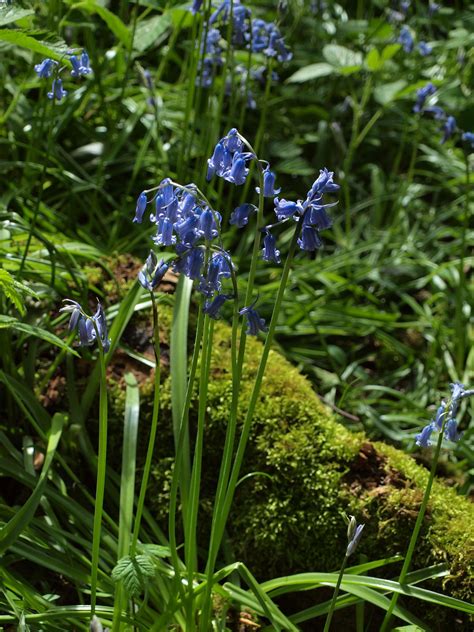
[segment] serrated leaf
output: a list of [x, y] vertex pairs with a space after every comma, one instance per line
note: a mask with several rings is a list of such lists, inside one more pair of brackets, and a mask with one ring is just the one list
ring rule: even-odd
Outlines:
[[53, 44], [43, 41], [37, 40], [26, 32], [19, 29], [0, 29], [0, 40], [32, 51], [59, 61], [66, 53], [68, 48], [65, 42], [61, 41], [55, 44]]
[[302, 68], [297, 71], [287, 79], [287, 83], [300, 83], [312, 80], [329, 75], [334, 73], [334, 67], [327, 63], [321, 62], [319, 63], [311, 64]]
[[166, 36], [168, 31], [172, 25], [171, 18], [168, 14], [161, 14], [146, 20], [142, 20], [138, 25], [135, 34], [133, 42], [133, 47], [137, 52], [142, 52], [153, 46], [156, 46], [160, 44]]
[[16, 8], [8, 7], [0, 10], [0, 26], [4, 26], [7, 24], [15, 22], [21, 19], [29, 16], [34, 14], [34, 10], [29, 9]]
[[152, 578], [155, 574], [155, 567], [152, 559], [149, 555], [141, 554], [133, 557], [129, 556], [125, 556], [118, 561], [112, 572], [112, 577], [113, 581], [122, 581], [124, 588], [130, 597], [137, 597], [145, 590], [148, 579]]

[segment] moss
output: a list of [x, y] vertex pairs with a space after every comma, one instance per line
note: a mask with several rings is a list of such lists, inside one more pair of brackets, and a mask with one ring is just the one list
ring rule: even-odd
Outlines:
[[[428, 476], [428, 471], [403, 452], [382, 443], [371, 443], [363, 433], [354, 434], [337, 422], [329, 409], [322, 404], [308, 381], [277, 353], [271, 351], [260, 399], [256, 408], [242, 475], [250, 474], [238, 487], [228, 525], [228, 535], [236, 558], [245, 562], [258, 578], [263, 579], [295, 572], [333, 570], [338, 567], [347, 543], [342, 512], [352, 513], [367, 526], [358, 551], [371, 559], [378, 559], [405, 552], [416, 518]], [[449, 576], [432, 584], [433, 588], [464, 599], [472, 598], [472, 577], [470, 573], [474, 532], [474, 508], [453, 490], [438, 482], [434, 486], [412, 569], [444, 561], [449, 566]], [[216, 323], [208, 399], [200, 524], [201, 543], [205, 547], [231, 396], [230, 370], [230, 330], [224, 323]], [[165, 366], [159, 434], [148, 504], [151, 511], [166, 526], [173, 446], [170, 403], [169, 378]], [[260, 342], [249, 338], [238, 414], [239, 424], [243, 421], [262, 347]], [[141, 428], [141, 456], [145, 453], [148, 421], [151, 415], [152, 374], [145, 375], [141, 367]], [[123, 408], [123, 386], [117, 372], [112, 372], [114, 409], [120, 425]], [[450, 615], [431, 608], [430, 613], [438, 622], [437, 630]], [[170, 308], [162, 307], [162, 322], [170, 323]], [[396, 567], [391, 566], [388, 572], [395, 577]], [[197, 391], [192, 406], [196, 411]], [[114, 440], [119, 441], [119, 432], [114, 432]]]

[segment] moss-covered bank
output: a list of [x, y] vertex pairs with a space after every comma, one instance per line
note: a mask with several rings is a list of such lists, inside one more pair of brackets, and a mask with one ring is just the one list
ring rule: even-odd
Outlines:
[[[359, 551], [373, 560], [405, 552], [429, 473], [408, 455], [382, 443], [372, 443], [362, 433], [354, 434], [345, 428], [320, 401], [309, 382], [276, 352], [271, 351], [260, 399], [256, 411], [242, 475], [253, 473], [239, 485], [228, 525], [228, 532], [235, 557], [245, 562], [259, 578], [313, 570], [333, 570], [338, 567], [346, 545], [345, 526], [342, 517], [344, 510], [366, 524]], [[474, 509], [468, 501], [441, 483], [435, 483], [414, 562], [413, 569], [444, 561], [450, 569], [449, 575], [429, 586], [464, 599], [472, 598], [471, 568], [474, 544]], [[216, 323], [206, 425], [206, 451], [204, 459], [201, 531], [204, 546], [217, 476], [231, 396], [230, 371], [230, 329], [223, 323]], [[154, 514], [165, 523], [167, 518], [169, 481], [172, 464], [171, 418], [166, 349], [168, 333], [165, 327], [162, 331], [164, 380], [160, 429], [148, 503]], [[262, 348], [260, 341], [249, 338], [238, 418], [242, 421]], [[142, 442], [145, 447], [147, 420], [150, 414], [152, 375], [142, 375]], [[115, 378], [112, 397], [119, 420], [122, 415], [123, 392], [121, 381]], [[434, 614], [431, 607], [428, 617], [443, 626], [455, 616], [453, 611]], [[170, 323], [169, 308], [162, 308], [163, 322]], [[389, 572], [396, 576], [396, 567], [392, 566]]]

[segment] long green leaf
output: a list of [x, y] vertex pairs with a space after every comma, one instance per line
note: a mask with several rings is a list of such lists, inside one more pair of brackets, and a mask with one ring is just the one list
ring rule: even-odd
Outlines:
[[64, 414], [56, 413], [53, 417], [49, 436], [45, 461], [36, 488], [26, 502], [11, 520], [4, 526], [0, 532], [0, 555], [16, 540], [32, 519], [39, 504], [47, 481], [47, 477], [60, 439], [65, 419]]
[[0, 315], [0, 329], [7, 328], [5, 329], [10, 329], [45, 340], [45, 341], [73, 354], [79, 357], [79, 354], [58, 337], [45, 329], [24, 323], [13, 317], [4, 315]]

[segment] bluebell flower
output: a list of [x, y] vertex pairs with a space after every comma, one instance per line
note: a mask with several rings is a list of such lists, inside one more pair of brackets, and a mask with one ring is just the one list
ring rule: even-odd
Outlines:
[[434, 119], [437, 120], [441, 120], [445, 118], [446, 114], [444, 110], [440, 106], [434, 105], [424, 108], [423, 112], [425, 113], [432, 114]]
[[397, 42], [401, 44], [403, 48], [406, 53], [412, 53], [414, 46], [414, 40], [412, 34], [407, 26], [403, 26], [400, 31], [400, 33]]
[[292, 217], [293, 217], [297, 214], [302, 214], [303, 212], [300, 202], [295, 202], [284, 199], [280, 200], [277, 196], [274, 201], [275, 207], [275, 213], [279, 221]]
[[198, 229], [199, 223], [199, 216], [196, 214], [174, 223], [174, 230], [179, 237], [182, 244], [193, 247], [202, 235]]
[[403, 0], [399, 3], [399, 7], [402, 12], [406, 15], [411, 5], [411, 2], [408, 0]]
[[41, 63], [35, 65], [34, 68], [35, 71], [40, 78], [49, 78], [52, 74], [56, 65], [59, 63], [49, 58], [45, 58]]
[[53, 80], [51, 91], [47, 93], [48, 99], [55, 99], [59, 101], [67, 95], [67, 91], [63, 90], [62, 80], [58, 78]]
[[[274, 172], [271, 171], [268, 165], [263, 172], [263, 197], [273, 197], [281, 192], [281, 188], [275, 190], [274, 186], [276, 177]], [[256, 192], [260, 195], [260, 187], [256, 187]]]
[[262, 252], [262, 256], [263, 260], [270, 262], [280, 263], [280, 251], [276, 249], [276, 240], [274, 236], [270, 232], [268, 229], [266, 229], [264, 238], [263, 243], [264, 246]]
[[460, 440], [462, 436], [462, 433], [458, 433], [457, 424], [456, 419], [452, 418], [447, 421], [444, 432], [444, 436], [448, 441], [456, 442]]
[[428, 11], [430, 16], [432, 16], [439, 11], [440, 6], [439, 4], [434, 2], [430, 2], [429, 4]]
[[338, 204], [336, 203], [322, 205], [314, 204], [310, 205], [309, 209], [309, 213], [307, 215], [307, 224], [315, 226], [319, 230], [324, 230], [330, 228], [332, 225], [332, 220], [326, 212], [326, 208], [334, 206]]
[[245, 203], [235, 209], [231, 214], [229, 222], [231, 225], [235, 225], [239, 228], [241, 228], [248, 224], [250, 214], [257, 211], [257, 207], [249, 203]]
[[436, 87], [430, 82], [421, 88], [416, 91], [416, 95], [417, 97], [415, 105], [413, 108], [413, 112], [420, 113], [424, 108], [425, 103], [427, 98], [432, 95], [436, 92]]
[[425, 426], [421, 432], [415, 436], [416, 441], [416, 445], [427, 448], [433, 444], [430, 440], [431, 435], [435, 429], [435, 423], [431, 423]]
[[169, 267], [169, 264], [165, 263], [163, 259], [158, 262], [156, 254], [152, 251], [151, 251], [146, 261], [144, 268], [138, 273], [138, 281], [146, 290], [152, 291], [157, 287], [163, 278]]
[[470, 145], [472, 151], [473, 149], [474, 151], [474, 133], [472, 132], [466, 132], [462, 134], [462, 140], [469, 145]]
[[225, 147], [221, 140], [216, 145], [212, 157], [208, 161], [207, 181], [209, 181], [216, 173], [220, 178], [231, 169], [232, 163], [232, 154], [227, 147]]
[[251, 306], [242, 308], [239, 312], [240, 315], [244, 315], [247, 319], [247, 335], [257, 335], [259, 331], [266, 332], [268, 329], [263, 318], [260, 318], [257, 311]]
[[161, 246], [170, 246], [176, 244], [176, 238], [173, 234], [173, 224], [167, 217], [163, 217], [159, 219], [158, 224], [157, 234], [153, 238], [154, 243]]
[[183, 255], [176, 260], [174, 264], [174, 270], [182, 273], [194, 280], [202, 280], [201, 273], [202, 267], [204, 263], [204, 252], [200, 247], [196, 247], [189, 250], [185, 251]]
[[203, 0], [193, 0], [193, 3], [191, 9], [191, 13], [195, 14], [199, 12], [203, 3]]
[[220, 253], [215, 253], [210, 260], [206, 277], [202, 279], [199, 288], [201, 292], [210, 298], [215, 292], [220, 292], [221, 288], [221, 278], [224, 277], [228, 278], [231, 274], [228, 261], [224, 255]]
[[232, 159], [232, 165], [229, 171], [224, 174], [224, 179], [236, 185], [240, 185], [244, 184], [249, 171], [246, 165], [244, 154], [237, 152], [235, 152]]
[[220, 310], [223, 305], [226, 301], [231, 299], [232, 297], [227, 295], [221, 294], [217, 294], [213, 300], [207, 300], [204, 305], [203, 312], [209, 316], [214, 319], [218, 319], [220, 316]]
[[99, 302], [96, 313], [91, 317], [86, 315], [79, 303], [69, 299], [65, 300], [66, 305], [58, 311], [63, 312], [67, 312], [71, 314], [69, 325], [69, 331], [77, 329], [79, 336], [81, 346], [91, 346], [97, 338], [97, 332], [99, 335], [99, 339], [105, 353], [109, 350], [111, 341], [108, 337], [108, 333], [104, 310]]
[[80, 58], [77, 56], [70, 56], [69, 60], [72, 66], [71, 76], [76, 77], [85, 76], [91, 73], [92, 71], [88, 54], [86, 50], [83, 50]]
[[443, 144], [453, 135], [456, 130], [456, 120], [454, 116], [448, 116], [442, 128], [443, 136], [440, 142]]
[[323, 168], [325, 169], [320, 170], [320, 174], [316, 180], [313, 184], [308, 195], [307, 199], [316, 197], [315, 196], [337, 191], [341, 187], [336, 183], [334, 181], [334, 172], [329, 172], [327, 168]]
[[147, 203], [147, 197], [144, 191], [139, 196], [137, 200], [135, 214], [133, 221], [135, 223], [142, 223], [144, 211], [145, 211]]
[[346, 551], [346, 557], [348, 557], [354, 553], [358, 545], [361, 538], [362, 532], [365, 525], [361, 524], [358, 525], [354, 516], [350, 516], [347, 533], [348, 541], [348, 545]]
[[243, 148], [243, 142], [239, 135], [237, 128], [231, 128], [225, 137], [221, 141], [224, 147], [228, 149], [232, 154], [236, 152], [241, 152]]
[[288, 61], [292, 58], [292, 54], [286, 47], [283, 39], [277, 27], [274, 23], [268, 23], [261, 19], [253, 19], [251, 27], [251, 33], [246, 36], [249, 41], [253, 52], [261, 52], [269, 57], [276, 57], [278, 61], [283, 62]]
[[446, 415], [446, 404], [443, 400], [441, 404], [439, 407], [438, 407], [435, 418], [434, 422], [436, 427], [440, 432], [443, 426], [444, 420], [444, 419]]
[[220, 216], [216, 213], [214, 214], [209, 207], [205, 207], [202, 212], [199, 218], [199, 229], [206, 240], [210, 241], [215, 238], [218, 234], [218, 227], [215, 216], [216, 215], [218, 220], [220, 221]]
[[421, 55], [423, 56], [427, 56], [431, 54], [433, 49], [430, 45], [423, 41], [420, 41], [418, 45], [418, 49]]
[[303, 225], [302, 229], [301, 236], [298, 240], [298, 244], [301, 249], [307, 251], [314, 251], [318, 249], [322, 246], [322, 242], [320, 238], [316, 229], [311, 226], [307, 225]]
[[450, 417], [454, 417], [456, 415], [459, 404], [465, 392], [465, 387], [461, 382], [450, 383], [451, 394]]

